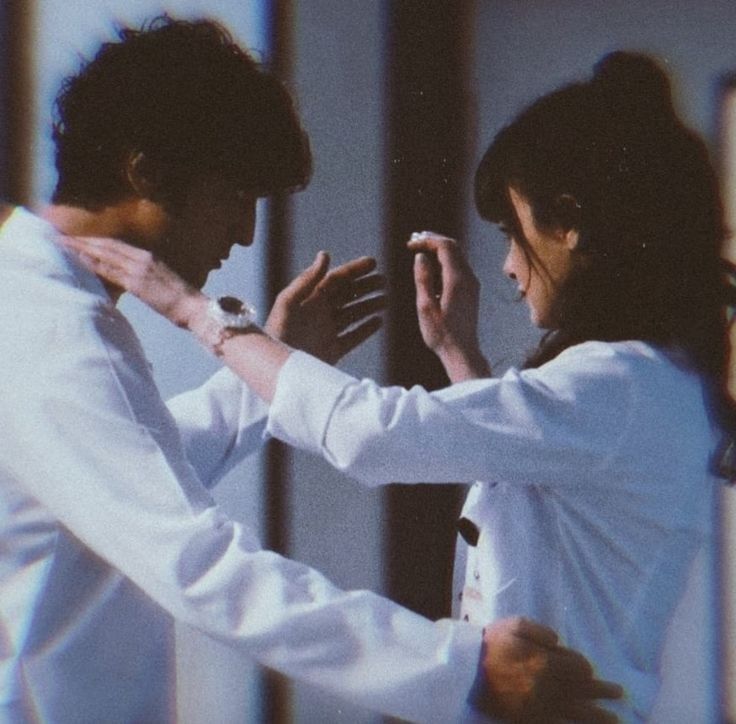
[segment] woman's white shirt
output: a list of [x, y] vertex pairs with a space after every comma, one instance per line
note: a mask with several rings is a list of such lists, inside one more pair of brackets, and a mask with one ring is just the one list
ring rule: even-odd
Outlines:
[[715, 484], [708, 470], [717, 441], [700, 378], [663, 351], [642, 342], [586, 343], [570, 348], [539, 369], [507, 372], [503, 377], [462, 383], [431, 394], [421, 388], [381, 387], [368, 380], [360, 381], [295, 352], [281, 372], [267, 430], [288, 443], [317, 452], [348, 474], [372, 486], [393, 482], [474, 482], [462, 514], [478, 527], [478, 545], [469, 549], [461, 612], [471, 622], [482, 623], [508, 615], [527, 615], [556, 628], [567, 645], [581, 650], [597, 664], [599, 676], [624, 684], [628, 698], [618, 712], [626, 721], [645, 717], [656, 692], [658, 661], [667, 624], [684, 586], [690, 562], [707, 534]]

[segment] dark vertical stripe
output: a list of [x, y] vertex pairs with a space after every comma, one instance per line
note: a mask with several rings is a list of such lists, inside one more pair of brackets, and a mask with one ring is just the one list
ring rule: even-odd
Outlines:
[[[388, 322], [388, 372], [390, 383], [408, 386], [418, 383], [432, 390], [447, 384], [447, 379], [437, 359], [423, 346], [417, 324], [412, 273], [412, 256], [404, 249], [411, 232], [429, 229], [462, 239], [464, 231], [465, 197], [463, 191], [468, 181], [467, 157], [468, 121], [467, 64], [471, 49], [468, 28], [473, 8], [472, 2], [439, 0], [387, 0], [387, 90], [388, 126], [386, 196], [386, 255], [390, 285], [391, 311]], [[455, 531], [454, 525], [460, 492], [456, 486], [414, 486], [387, 489], [387, 515], [386, 584], [390, 597], [431, 618], [449, 615]]]
[[7, 198], [9, 191], [9, 178], [8, 180], [10, 142], [9, 133], [10, 79], [12, 75], [10, 67], [10, 61], [8, 44], [10, 35], [7, 3], [0, 3], [0, 199]]
[[[716, 650], [713, 662], [713, 675], [711, 680], [718, 682], [718, 704], [722, 722], [731, 722], [729, 709], [736, 708], [736, 691], [728, 677], [734, 667], [728, 665], [736, 660], [732, 640], [736, 633], [730, 630], [729, 617], [736, 593], [727, 588], [730, 576], [729, 565], [735, 553], [729, 549], [730, 532], [736, 525], [736, 521], [728, 519], [729, 509], [726, 504], [726, 496], [732, 496], [734, 491], [725, 489], [719, 492], [719, 502], [716, 509], [714, 538], [720, 542], [713, 557], [712, 581], [714, 605], [716, 610], [713, 614], [718, 629], [714, 637]], [[730, 162], [729, 156], [735, 152], [736, 132], [734, 113], [728, 113], [726, 105], [736, 97], [736, 74], [731, 74], [721, 79], [716, 93], [715, 126], [716, 151], [720, 164], [719, 170], [722, 182], [732, 182], [736, 176], [736, 169], [727, 167]], [[723, 186], [724, 207], [729, 208], [728, 200], [736, 193], [736, 189]], [[736, 220], [726, 217], [726, 224], [732, 228]], [[728, 252], [725, 257], [732, 258]]]
[[[287, 446], [277, 440], [270, 440], [266, 447], [265, 514], [265, 532], [266, 546], [270, 549], [285, 555], [289, 553], [289, 527], [290, 523], [287, 476], [289, 452]], [[290, 233], [291, 223], [289, 198], [285, 193], [269, 199], [269, 214], [267, 234], [267, 271], [267, 298], [269, 309], [276, 296], [288, 282], [290, 247]], [[269, 10], [269, 66], [286, 84], [290, 81], [292, 73], [292, 0], [271, 0]], [[290, 686], [285, 676], [269, 670], [263, 677], [262, 720], [270, 724], [289, 724], [292, 720]]]
[[30, 195], [30, 135], [32, 131], [32, 95], [30, 54], [31, 50], [30, 33], [32, 19], [30, 11], [32, 4], [24, 0], [3, 0], [0, 8], [0, 198], [19, 203], [28, 203]]

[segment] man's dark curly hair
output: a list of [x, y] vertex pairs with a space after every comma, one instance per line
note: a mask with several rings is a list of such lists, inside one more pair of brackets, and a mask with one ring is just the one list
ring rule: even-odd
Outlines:
[[126, 160], [134, 153], [141, 153], [155, 171], [155, 189], [160, 202], [177, 204], [195, 179], [211, 173], [222, 174], [237, 188], [259, 196], [305, 187], [311, 175], [311, 153], [291, 98], [281, 82], [241, 49], [222, 26], [209, 20], [181, 21], [162, 15], [138, 29], [120, 28], [118, 41], [103, 44], [94, 58], [65, 80], [56, 101], [53, 135], [56, 146], [57, 185], [52, 201], [92, 209], [120, 200], [130, 191], [125, 174]]

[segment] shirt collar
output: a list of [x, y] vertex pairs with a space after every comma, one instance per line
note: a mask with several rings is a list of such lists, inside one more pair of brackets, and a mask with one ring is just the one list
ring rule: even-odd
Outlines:
[[75, 285], [103, 298], [107, 301], [112, 300], [101, 280], [80, 262], [76, 253], [63, 246], [58, 239], [63, 235], [58, 229], [42, 218], [22, 207], [16, 207], [0, 228], [0, 247], [12, 246], [20, 253], [32, 258], [42, 271], [47, 273], [64, 274], [70, 276]]

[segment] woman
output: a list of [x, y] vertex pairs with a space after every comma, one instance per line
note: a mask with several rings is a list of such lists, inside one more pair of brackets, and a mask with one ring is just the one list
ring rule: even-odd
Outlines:
[[[716, 182], [703, 143], [676, 118], [665, 74], [647, 57], [618, 53], [602, 59], [589, 82], [570, 85], [541, 98], [500, 132], [486, 153], [475, 177], [476, 204], [483, 218], [503, 226], [510, 240], [504, 271], [516, 283], [536, 325], [549, 331], [524, 368], [494, 380], [476, 341], [477, 283], [453, 241], [430, 233], [417, 234], [408, 245], [416, 253], [417, 306], [424, 340], [440, 357], [454, 385], [437, 392], [388, 388], [357, 380], [271, 339], [256, 328], [214, 330], [207, 299], [182, 283], [146, 253], [101, 240], [71, 241], [93, 270], [137, 294], [176, 323], [190, 328], [271, 404], [269, 431], [287, 442], [321, 454], [334, 465], [367, 483], [475, 481], [463, 511], [462, 532], [469, 545], [467, 575], [460, 608], [464, 619], [481, 622], [519, 613], [544, 622], [598, 664], [600, 675], [625, 685], [626, 697], [614, 710], [626, 721], [645, 720], [657, 689], [657, 670], [665, 629], [682, 590], [690, 562], [707, 532], [722, 434], [733, 430], [733, 403], [725, 392], [726, 324], [719, 255], [723, 232]], [[279, 301], [267, 327], [280, 330], [286, 341], [305, 313], [332, 326], [329, 297], [312, 293], [326, 272], [328, 260], [323, 254]], [[433, 264], [441, 269], [442, 288], [435, 288]]]

